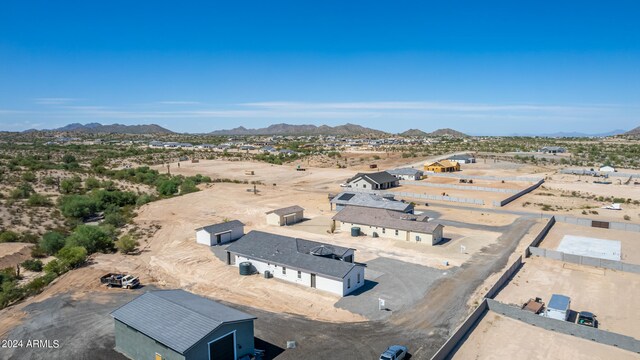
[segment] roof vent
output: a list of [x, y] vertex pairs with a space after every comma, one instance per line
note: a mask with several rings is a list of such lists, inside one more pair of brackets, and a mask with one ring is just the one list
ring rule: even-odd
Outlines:
[[320, 245], [315, 247], [310, 250], [310, 254], [316, 256], [326, 257], [330, 257], [334, 255], [335, 251], [333, 247], [325, 245]]

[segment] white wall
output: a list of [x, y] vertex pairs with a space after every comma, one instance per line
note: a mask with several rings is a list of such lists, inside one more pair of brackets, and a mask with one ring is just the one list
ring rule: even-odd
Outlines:
[[[442, 227], [437, 227], [432, 234], [412, 232], [408, 232], [403, 230], [398, 230], [397, 236], [395, 229], [388, 228], [384, 228], [384, 233], [382, 227], [378, 227], [359, 224], [344, 223], [337, 221], [337, 227], [342, 231], [350, 233], [351, 227], [355, 226], [360, 228], [362, 234], [368, 236], [372, 236], [375, 231], [380, 238], [387, 238], [397, 240], [416, 242], [430, 245], [434, 245], [442, 240]], [[416, 236], [420, 236], [420, 241], [416, 241]]]
[[[283, 226], [285, 225], [285, 216], [281, 216], [274, 213], [271, 213], [266, 215], [267, 223], [268, 225]], [[303, 211], [300, 211], [295, 213], [295, 223], [299, 222], [304, 218]], [[294, 217], [288, 214], [287, 218], [292, 218]]]
[[[197, 231], [196, 232], [196, 239], [197, 243], [206, 245], [211, 246], [217, 245], [216, 240], [216, 234], [209, 234], [206, 230], [202, 229]], [[244, 235], [244, 228], [241, 226], [231, 230], [229, 238], [225, 234], [222, 239], [222, 243], [224, 243], [239, 239], [241, 237]]]
[[[301, 277], [298, 279], [298, 271], [290, 268], [286, 268], [286, 274], [282, 274], [282, 266], [271, 264], [237, 255], [235, 255], [235, 266], [238, 267], [241, 262], [247, 261], [251, 263], [260, 274], [263, 274], [265, 270], [269, 270], [273, 275], [273, 277], [308, 287], [311, 287], [311, 274], [301, 270]], [[338, 280], [322, 277], [319, 273], [316, 276], [316, 288], [321, 290], [330, 292], [338, 295], [343, 296], [347, 281], [345, 277], [344, 283]], [[352, 284], [350, 291], [354, 289], [355, 280], [351, 280]], [[360, 266], [356, 268], [361, 268], [363, 272], [363, 267]], [[361, 274], [363, 280], [364, 278], [364, 273]]]
[[357, 188], [375, 189], [376, 184], [372, 185], [370, 184], [362, 178], [359, 179], [350, 183], [352, 187]]
[[[364, 285], [365, 281], [364, 274], [364, 266], [355, 266], [347, 275], [343, 280], [342, 285], [343, 296], [348, 294], [354, 291]], [[350, 279], [350, 289], [348, 286]]]

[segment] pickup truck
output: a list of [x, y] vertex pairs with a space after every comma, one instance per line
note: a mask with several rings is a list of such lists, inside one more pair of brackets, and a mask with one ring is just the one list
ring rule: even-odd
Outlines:
[[400, 360], [404, 359], [407, 355], [407, 349], [405, 346], [397, 345], [392, 345], [387, 348], [380, 356], [379, 360]]
[[586, 326], [591, 327], [597, 327], [597, 322], [596, 317], [593, 313], [584, 311], [582, 311], [578, 313], [578, 315], [576, 321], [577, 324]]
[[131, 275], [120, 274], [112, 273], [108, 273], [100, 278], [101, 283], [106, 285], [109, 287], [115, 287], [113, 286], [120, 287], [126, 289], [131, 289], [137, 287], [140, 283], [138, 278]]

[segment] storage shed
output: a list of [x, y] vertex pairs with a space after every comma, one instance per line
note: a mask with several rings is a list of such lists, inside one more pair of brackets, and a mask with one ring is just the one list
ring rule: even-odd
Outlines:
[[200, 296], [181, 290], [160, 290], [147, 292], [112, 312], [115, 325], [115, 350], [131, 359], [180, 360], [198, 360], [202, 359], [221, 360], [235, 360], [255, 355], [253, 322], [256, 317]]
[[553, 294], [544, 312], [545, 316], [551, 318], [559, 320], [566, 321], [568, 318], [570, 311], [570, 298], [566, 296], [557, 294]]
[[297, 205], [284, 208], [272, 210], [266, 213], [267, 224], [272, 225], [281, 226], [290, 225], [294, 224], [303, 220], [304, 210], [303, 208]]
[[197, 243], [210, 246], [223, 244], [231, 241], [236, 240], [244, 235], [244, 224], [238, 220], [234, 220], [221, 223], [210, 225], [196, 229], [196, 239]]

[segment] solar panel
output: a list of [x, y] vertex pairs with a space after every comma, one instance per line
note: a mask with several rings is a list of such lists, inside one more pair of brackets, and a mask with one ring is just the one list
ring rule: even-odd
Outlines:
[[339, 197], [338, 200], [342, 200], [347, 201], [354, 197], [356, 195], [353, 193], [346, 193]]

